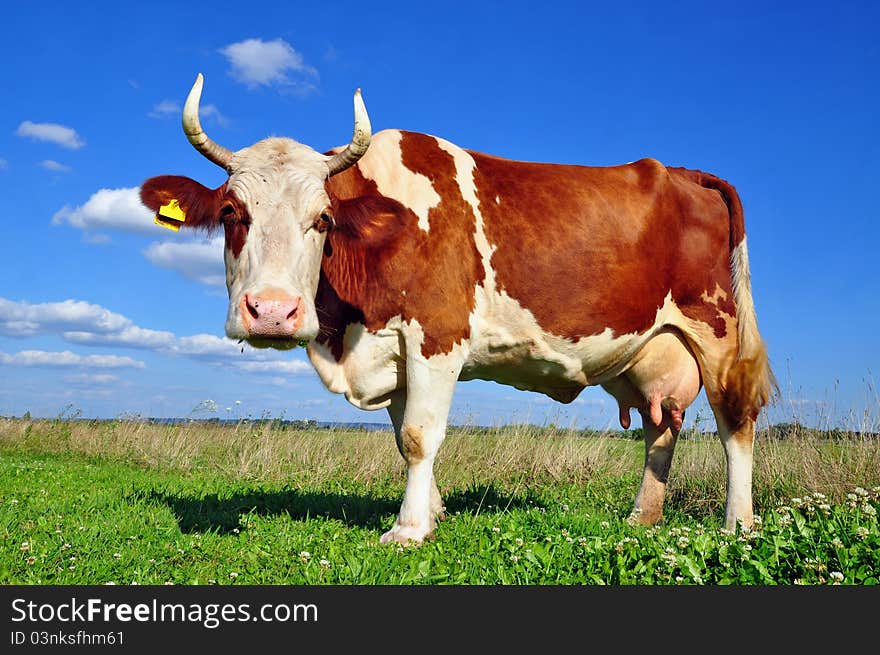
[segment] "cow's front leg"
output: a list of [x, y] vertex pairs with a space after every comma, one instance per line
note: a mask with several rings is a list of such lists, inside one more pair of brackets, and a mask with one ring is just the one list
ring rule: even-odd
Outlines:
[[[461, 367], [451, 355], [427, 359], [407, 359], [407, 386], [403, 411], [399, 430], [395, 424], [398, 447], [407, 465], [406, 490], [399, 514], [392, 528], [381, 537], [381, 543], [397, 542], [402, 543], [414, 542], [420, 543], [427, 537], [431, 536], [436, 525], [436, 516], [442, 512], [442, 503], [434, 481], [433, 468], [435, 457], [445, 436], [448, 416], [454, 389]], [[389, 408], [392, 420], [395, 421], [394, 410]]]
[[[394, 429], [396, 445], [402, 457], [406, 460], [406, 453], [403, 442], [402, 437], [403, 420], [406, 403], [406, 394], [405, 390], [398, 390], [391, 395], [391, 403], [387, 409]], [[436, 520], [441, 521], [445, 520], [445, 507], [438, 487], [436, 483], [436, 478], [432, 475], [430, 498], [430, 509], [432, 514]]]

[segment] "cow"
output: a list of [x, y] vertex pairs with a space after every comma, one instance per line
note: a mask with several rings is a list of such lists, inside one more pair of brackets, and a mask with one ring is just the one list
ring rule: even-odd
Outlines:
[[140, 199], [163, 222], [162, 207], [177, 206], [184, 228], [225, 231], [224, 254], [229, 301], [225, 335], [261, 348], [290, 349], [302, 343], [323, 385], [363, 410], [387, 409], [406, 468], [406, 487], [399, 514], [380, 542], [419, 543], [432, 535], [445, 510], [434, 476], [434, 461], [445, 435], [453, 391], [458, 380], [487, 379], [569, 403], [587, 386], [600, 385], [617, 400], [621, 426], [628, 429], [633, 408], [642, 416], [645, 447], [644, 470], [630, 518], [648, 526], [661, 520], [670, 464], [686, 410], [703, 388], [714, 414], [727, 465], [725, 528], [753, 526], [752, 475], [756, 419], [777, 389], [753, 303], [742, 203], [733, 185], [709, 173], [664, 165], [650, 157], [623, 165], [600, 167], [514, 161], [467, 149], [429, 134], [390, 129], [373, 134], [359, 88], [354, 94], [355, 132], [349, 144], [322, 152], [288, 138], [271, 137], [234, 152], [208, 138], [198, 119], [204, 77], [199, 73], [186, 101], [181, 122], [188, 141], [203, 155], [226, 171], [229, 180], [213, 190], [183, 176], [162, 175], [143, 182]]

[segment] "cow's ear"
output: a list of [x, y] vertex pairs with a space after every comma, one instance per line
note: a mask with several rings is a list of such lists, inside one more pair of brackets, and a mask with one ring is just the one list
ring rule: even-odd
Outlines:
[[179, 227], [186, 227], [206, 229], [214, 229], [220, 225], [219, 216], [223, 195], [223, 186], [216, 189], [210, 189], [189, 177], [167, 175], [154, 177], [145, 181], [141, 187], [140, 194], [141, 202], [159, 216], [161, 222]]
[[330, 233], [335, 232], [357, 241], [361, 245], [369, 247], [383, 246], [397, 238], [412, 213], [396, 200], [380, 196], [366, 195], [345, 200], [332, 199], [333, 210], [337, 228]]

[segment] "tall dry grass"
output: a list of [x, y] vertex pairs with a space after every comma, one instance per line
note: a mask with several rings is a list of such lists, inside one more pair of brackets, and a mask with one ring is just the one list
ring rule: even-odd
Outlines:
[[[404, 464], [397, 452], [391, 431], [369, 432], [346, 429], [296, 429], [273, 422], [221, 424], [198, 421], [173, 425], [135, 421], [31, 420], [0, 418], [0, 450], [39, 453], [74, 453], [86, 457], [127, 461], [147, 468], [209, 472], [231, 477], [318, 486], [346, 480], [369, 485], [379, 480], [403, 480]], [[642, 468], [643, 444], [614, 432], [589, 433], [550, 427], [510, 426], [494, 428], [452, 428], [442, 448], [435, 468], [442, 488], [460, 488], [475, 484], [533, 485], [549, 482], [576, 484], [627, 479], [634, 496]], [[761, 431], [756, 443], [754, 481], [756, 504], [768, 506], [778, 499], [818, 490], [839, 501], [854, 487], [880, 485], [880, 440], [874, 435], [817, 431], [795, 426]], [[669, 481], [669, 495], [682, 509], [713, 512], [723, 505], [726, 476], [723, 451], [716, 437], [694, 434], [679, 441]]]

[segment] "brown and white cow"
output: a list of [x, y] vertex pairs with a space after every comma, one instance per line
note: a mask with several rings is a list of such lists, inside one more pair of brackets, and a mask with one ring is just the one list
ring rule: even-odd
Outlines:
[[629, 427], [631, 408], [643, 417], [646, 451], [642, 483], [635, 500], [634, 516], [647, 525], [660, 520], [670, 462], [686, 409], [705, 386], [727, 460], [726, 528], [753, 523], [752, 472], [755, 423], [775, 384], [757, 326], [752, 297], [742, 206], [734, 187], [711, 174], [663, 165], [652, 158], [609, 168], [512, 161], [464, 149], [435, 136], [389, 129], [373, 135], [359, 91], [355, 95], [355, 135], [349, 146], [323, 154], [288, 138], [269, 138], [233, 153], [206, 136], [197, 117], [203, 82], [200, 74], [187, 99], [182, 122], [189, 141], [203, 154], [228, 172], [229, 181], [214, 190], [179, 175], [154, 177], [142, 184], [141, 199], [154, 212], [174, 198], [186, 214], [185, 227], [225, 230], [227, 284], [230, 301], [225, 334], [260, 347], [287, 349], [307, 340], [309, 357], [325, 386], [364, 410], [387, 408], [408, 473], [400, 515], [381, 541], [420, 541], [431, 534], [444, 507], [432, 473], [457, 380], [485, 379], [570, 402], [588, 385], [602, 385], [619, 403], [621, 425]]

